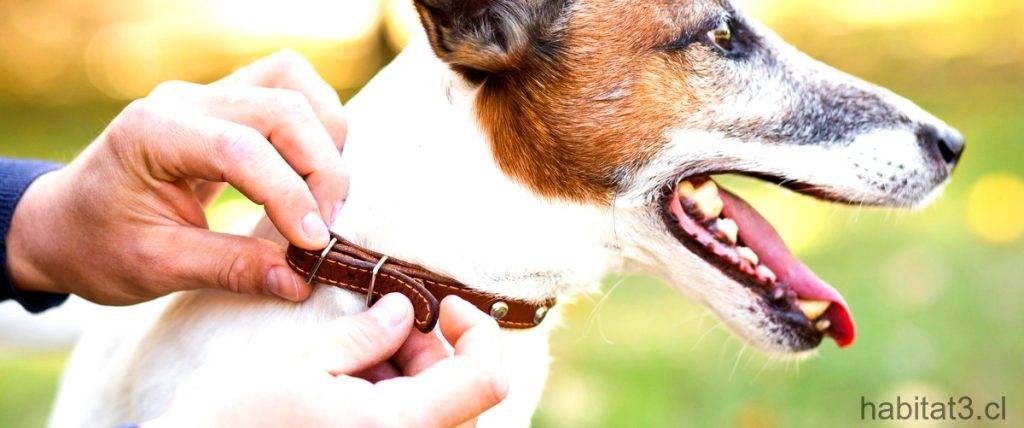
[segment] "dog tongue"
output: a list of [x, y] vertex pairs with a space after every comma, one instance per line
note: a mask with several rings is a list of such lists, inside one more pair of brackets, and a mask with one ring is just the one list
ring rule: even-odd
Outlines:
[[830, 321], [831, 325], [827, 332], [837, 343], [839, 347], [844, 348], [853, 344], [856, 334], [855, 325], [848, 307], [840, 293], [820, 278], [810, 269], [793, 255], [770, 223], [753, 208], [739, 197], [721, 188], [720, 195], [724, 202], [723, 212], [725, 216], [734, 220], [739, 226], [739, 238], [758, 255], [762, 263], [776, 273], [779, 282], [786, 285], [803, 300], [825, 300], [833, 303], [823, 316]]

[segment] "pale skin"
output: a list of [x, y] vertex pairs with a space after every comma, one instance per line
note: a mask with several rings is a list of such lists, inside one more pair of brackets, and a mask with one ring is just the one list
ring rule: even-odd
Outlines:
[[[130, 104], [83, 153], [63, 169], [43, 175], [30, 186], [16, 208], [7, 240], [10, 275], [19, 290], [74, 294], [104, 305], [126, 305], [147, 301], [176, 291], [209, 288], [279, 297], [293, 302], [307, 299], [312, 289], [285, 264], [284, 247], [268, 240], [210, 232], [203, 210], [230, 184], [264, 208], [280, 235], [296, 246], [315, 251], [328, 245], [328, 224], [344, 204], [348, 180], [339, 163], [347, 128], [338, 96], [305, 59], [289, 51], [264, 58], [215, 83], [204, 85], [173, 81], [158, 86], [151, 94]], [[470, 422], [503, 399], [508, 389], [499, 368], [498, 328], [495, 321], [459, 298], [446, 298], [441, 304], [440, 331], [454, 352], [449, 352], [440, 336], [412, 331], [412, 308], [404, 296], [388, 295], [363, 314], [344, 317], [311, 334], [307, 344], [260, 367], [210, 363], [179, 388], [169, 409], [153, 426], [278, 425], [288, 424], [333, 425], [449, 426]]]
[[500, 349], [497, 323], [470, 304], [452, 295], [442, 301], [439, 325], [445, 339], [455, 350], [451, 356], [438, 336], [411, 330], [413, 319], [410, 302], [403, 296], [391, 293], [366, 312], [338, 320], [314, 333], [308, 346], [283, 359], [256, 363], [233, 361], [209, 364], [199, 370], [178, 389], [167, 412], [146, 426], [360, 426], [427, 427], [472, 426], [479, 415], [503, 400], [509, 387], [500, 370]]

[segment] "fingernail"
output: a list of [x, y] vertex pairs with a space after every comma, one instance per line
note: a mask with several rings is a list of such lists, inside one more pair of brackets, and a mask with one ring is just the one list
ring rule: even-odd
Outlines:
[[335, 203], [332, 211], [331, 220], [331, 224], [337, 223], [336, 222], [338, 217], [341, 211], [344, 206], [344, 201], [340, 201], [340, 202]]
[[447, 296], [442, 300], [451, 300], [453, 305], [471, 305], [463, 299], [457, 295], [452, 295]]
[[390, 327], [395, 327], [401, 324], [409, 315], [409, 304], [405, 302], [405, 298], [398, 294], [392, 293], [385, 296], [375, 303], [369, 312], [382, 325]]
[[294, 300], [296, 297], [291, 295], [285, 290], [290, 289], [294, 289], [294, 279], [287, 267], [278, 266], [269, 270], [266, 276], [266, 285], [268, 290], [275, 295], [290, 300]]
[[266, 285], [268, 290], [272, 293], [276, 295], [280, 295], [280, 286], [273, 268], [267, 272], [266, 279]]
[[329, 239], [329, 233], [326, 225], [318, 213], [314, 212], [311, 212], [302, 218], [302, 228], [305, 235], [313, 241], [326, 245]]

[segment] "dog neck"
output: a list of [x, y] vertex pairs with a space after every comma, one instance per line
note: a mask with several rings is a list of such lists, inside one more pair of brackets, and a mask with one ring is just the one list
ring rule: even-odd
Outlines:
[[336, 232], [358, 244], [415, 263], [453, 277], [480, 290], [512, 298], [532, 300], [576, 294], [598, 284], [603, 276], [622, 262], [615, 241], [614, 220], [610, 209], [541, 198], [503, 173], [493, 159], [490, 143], [482, 132], [473, 108], [476, 91], [433, 55], [424, 37], [417, 37], [397, 59], [374, 78], [346, 108], [350, 128], [342, 158], [350, 175], [350, 192], [345, 207], [333, 227]]

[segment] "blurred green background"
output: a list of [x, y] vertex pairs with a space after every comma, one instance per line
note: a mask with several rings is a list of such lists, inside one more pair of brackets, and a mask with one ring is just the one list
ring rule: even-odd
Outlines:
[[[768, 360], [734, 339], [715, 318], [656, 279], [642, 277], [609, 278], [603, 295], [583, 299], [568, 308], [568, 323], [553, 338], [554, 363], [548, 390], [534, 421], [539, 426], [732, 426], [747, 427], [856, 425], [860, 420], [860, 396], [876, 401], [923, 396], [940, 400], [965, 394], [981, 402], [1007, 397], [1007, 427], [1024, 425], [1024, 280], [1024, 150], [1024, 3], [993, 0], [835, 0], [762, 0], [742, 2], [792, 43], [819, 59], [900, 93], [962, 130], [969, 142], [965, 157], [944, 197], [923, 212], [905, 213], [831, 206], [748, 180], [734, 179], [729, 183], [770, 218], [801, 257], [845, 294], [858, 321], [860, 337], [854, 348], [840, 351], [829, 341], [818, 357], [799, 364]], [[169, 79], [209, 81], [276, 49], [290, 47], [302, 51], [347, 99], [401, 47], [416, 23], [405, 0], [208, 1], [194, 0], [0, 0], [0, 155], [70, 161], [130, 99], [143, 96], [158, 82]], [[67, 351], [68, 341], [36, 346], [0, 336], [0, 427], [32, 427], [44, 423]], [[230, 193], [210, 213], [212, 225], [223, 225], [255, 209]]]

